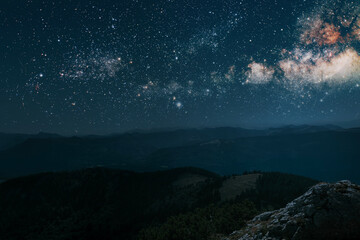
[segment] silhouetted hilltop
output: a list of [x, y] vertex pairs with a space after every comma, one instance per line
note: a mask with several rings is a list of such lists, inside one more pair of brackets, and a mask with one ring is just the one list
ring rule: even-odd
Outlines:
[[343, 129], [341, 127], [333, 125], [322, 125], [318, 126], [308, 125], [289, 125], [279, 128], [269, 128], [267, 131], [268, 135], [275, 135], [294, 134], [298, 134], [311, 133], [329, 131], [339, 131]]

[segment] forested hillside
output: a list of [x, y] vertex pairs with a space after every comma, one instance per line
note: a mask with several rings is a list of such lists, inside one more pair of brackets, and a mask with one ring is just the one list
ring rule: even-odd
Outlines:
[[[300, 195], [316, 182], [307, 178], [285, 174], [275, 173], [256, 173], [257, 177], [244, 181], [251, 175], [222, 177], [213, 173], [193, 168], [187, 168], [147, 173], [138, 173], [126, 171], [96, 168], [71, 172], [47, 173], [13, 179], [0, 184], [0, 239], [62, 239], [135, 239], [139, 231], [143, 229], [142, 233], [152, 231], [164, 233], [172, 229], [174, 223], [185, 224], [181, 221], [175, 221], [170, 219], [193, 219], [181, 227], [199, 230], [198, 234], [211, 234], [215, 232], [227, 233], [230, 228], [225, 228], [227, 224], [232, 227], [239, 226], [238, 217], [245, 219], [260, 211], [284, 205], [287, 199], [292, 199]], [[229, 179], [233, 178], [240, 183], [252, 181], [252, 187], [242, 191], [238, 195], [224, 201], [221, 196], [229, 189]], [[209, 213], [220, 216], [215, 228], [212, 222], [208, 222]], [[193, 224], [200, 224], [204, 229], [199, 229]], [[227, 212], [234, 209], [234, 215]], [[246, 198], [253, 202], [243, 202]]]

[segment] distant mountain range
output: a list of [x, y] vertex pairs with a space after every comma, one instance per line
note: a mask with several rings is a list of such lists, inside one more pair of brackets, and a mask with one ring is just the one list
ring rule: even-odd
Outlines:
[[39, 139], [56, 138], [60, 138], [61, 136], [56, 134], [52, 134], [44, 133], [40, 132], [40, 133], [35, 135], [25, 134], [16, 134], [4, 133], [0, 133], [0, 151], [4, 150], [8, 148], [12, 147], [25, 141], [28, 139]]
[[302, 125], [300, 126], [288, 126], [263, 130], [253, 130], [238, 128], [221, 128], [193, 129], [153, 132], [135, 132], [106, 136], [63, 137], [55, 134], [24, 135], [18, 134], [0, 134], [0, 178], [9, 178], [41, 172], [69, 170], [100, 166], [127, 170], [142, 171], [152, 171], [191, 166], [205, 169], [220, 174], [227, 174], [240, 173], [251, 170], [278, 171], [292, 173], [327, 181], [335, 181], [343, 179], [349, 179], [355, 182], [360, 183], [360, 128], [346, 129], [331, 125], [318, 126]]

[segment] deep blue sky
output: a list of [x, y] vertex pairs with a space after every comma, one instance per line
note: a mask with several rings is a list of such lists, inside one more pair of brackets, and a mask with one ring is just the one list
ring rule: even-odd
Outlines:
[[66, 134], [104, 134], [136, 129], [179, 127], [203, 127], [226, 126], [261, 127], [285, 124], [326, 123], [359, 119], [360, 71], [359, 43], [360, 39], [360, 5], [359, 1], [269, 0], [238, 0], [211, 1], [161, 0], [85, 1], [81, 0], [65, 1], [15, 1], [5, 0], [0, 3], [0, 131], [11, 132], [35, 132], [42, 131]]

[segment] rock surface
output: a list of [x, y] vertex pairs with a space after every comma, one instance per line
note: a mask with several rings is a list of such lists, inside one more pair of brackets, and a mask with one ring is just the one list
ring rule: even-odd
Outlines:
[[348, 181], [341, 181], [334, 184], [322, 183], [316, 185], [310, 189], [303, 195], [291, 202], [284, 208], [271, 212], [267, 212], [257, 216], [252, 220], [248, 224], [244, 229], [233, 233], [226, 239], [237, 240], [278, 240], [289, 239], [293, 240], [304, 239], [324, 239], [328, 240], [337, 239], [360, 239], [360, 187]]

